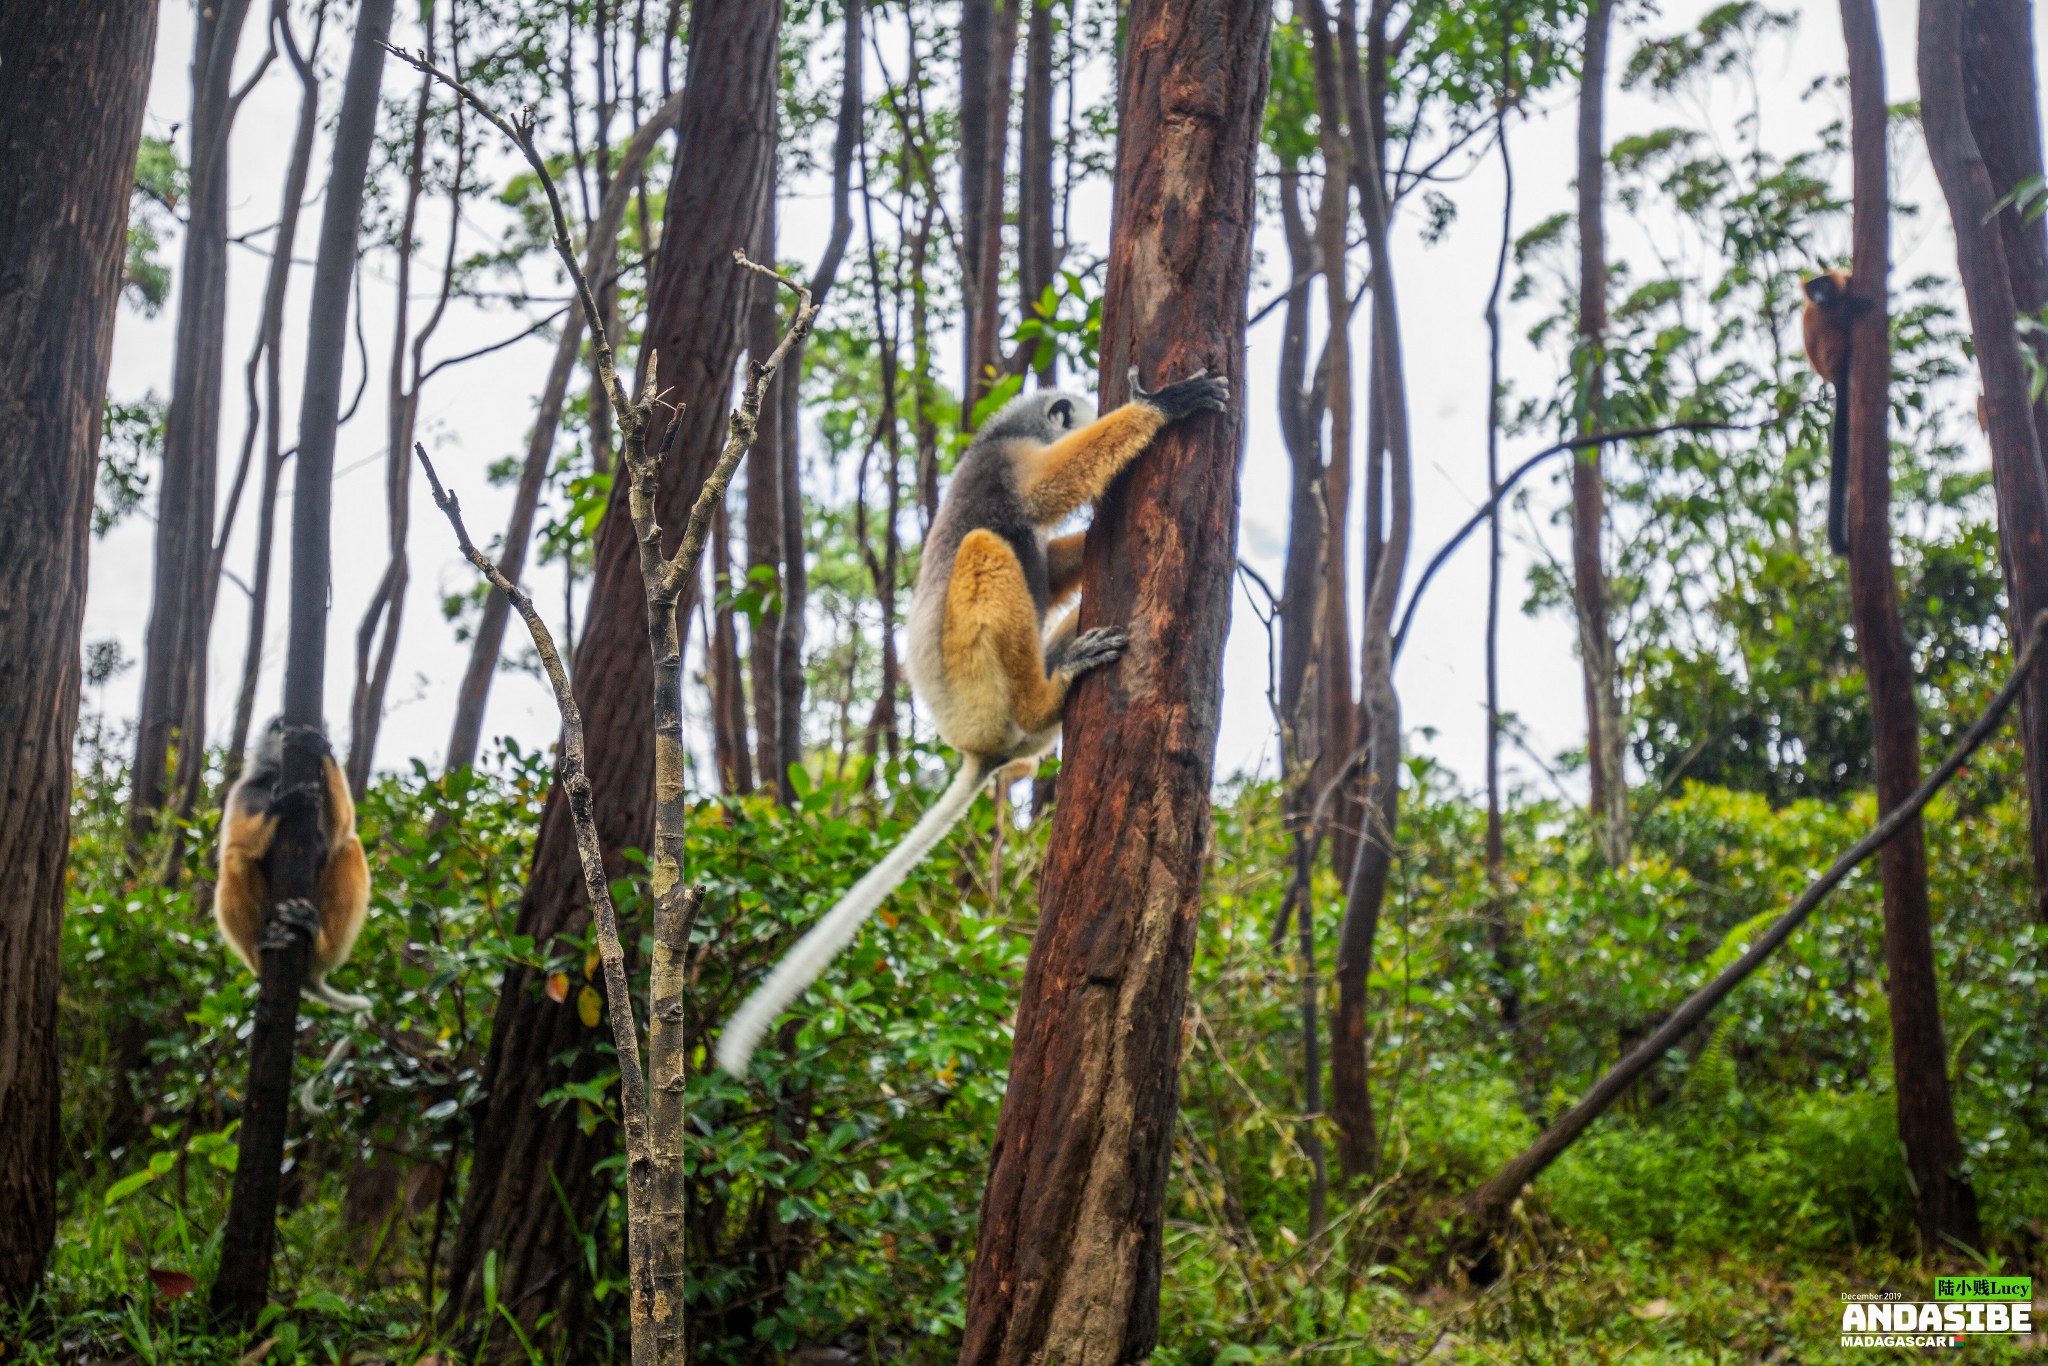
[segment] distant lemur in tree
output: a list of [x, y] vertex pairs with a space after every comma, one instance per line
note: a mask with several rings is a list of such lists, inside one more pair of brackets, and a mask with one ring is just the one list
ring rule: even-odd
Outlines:
[[1830, 549], [1838, 556], [1848, 555], [1849, 541], [1846, 504], [1849, 475], [1848, 426], [1851, 332], [1854, 319], [1868, 308], [1871, 302], [1851, 295], [1849, 273], [1834, 269], [1807, 279], [1802, 286], [1806, 298], [1801, 319], [1805, 353], [1814, 371], [1834, 389], [1830, 436], [1830, 486], [1828, 534]]
[[962, 457], [929, 532], [908, 619], [910, 680], [944, 739], [964, 753], [956, 779], [896, 848], [880, 862], [788, 953], [728, 1024], [718, 1044], [718, 1061], [727, 1072], [740, 1077], [768, 1025], [811, 984], [869, 916], [971, 806], [983, 785], [1006, 768], [1019, 776], [1058, 739], [1064, 700], [1075, 677], [1119, 659], [1129, 642], [1122, 631], [1107, 627], [1077, 634], [1077, 611], [1046, 630], [1047, 615], [1079, 587], [1084, 535], [1049, 536], [1071, 513], [1095, 501], [1166, 424], [1202, 411], [1224, 411], [1228, 401], [1228, 381], [1202, 373], [1146, 393], [1132, 369], [1130, 402], [1098, 420], [1087, 398], [1048, 390], [1017, 397], [988, 422]]

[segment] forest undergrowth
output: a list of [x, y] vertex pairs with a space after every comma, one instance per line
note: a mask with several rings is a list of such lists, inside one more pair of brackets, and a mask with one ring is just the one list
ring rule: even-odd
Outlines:
[[[1532, 799], [1510, 809], [1508, 886], [1496, 897], [1477, 858], [1483, 814], [1425, 759], [1411, 762], [1412, 804], [1373, 981], [1372, 1052], [1383, 1156], [1375, 1179], [1333, 1191], [1328, 1229], [1311, 1237], [1305, 1207], [1298, 946], [1274, 930], [1287, 862], [1278, 788], [1240, 780], [1219, 793], [1184, 1053], [1175, 1166], [1167, 1204], [1160, 1366], [1280, 1361], [1810, 1361], [1830, 1357], [1842, 1291], [1896, 1289], [1923, 1298], [1936, 1268], [2042, 1274], [2048, 1242], [2048, 1079], [2041, 977], [2048, 938], [2028, 914], [2024, 821], [2009, 743], [1945, 794], [1928, 823], [1940, 972], [1959, 1119], [1987, 1234], [1979, 1250], [1919, 1248], [1894, 1121], [1876, 879], [1862, 872], [1773, 961], [1537, 1184], [1520, 1206], [1501, 1277], [1482, 1287], [1443, 1273], [1450, 1201], [1485, 1178], [1756, 930], [1873, 817], [1869, 797], [1789, 803], [1692, 783], [1642, 812], [1639, 855], [1619, 873], [1591, 862], [1577, 812]], [[64, 1221], [43, 1299], [0, 1327], [0, 1361], [428, 1363], [530, 1357], [509, 1313], [443, 1330], [428, 1313], [451, 1242], [500, 974], [515, 961], [544, 968], [542, 991], [589, 1030], [546, 1098], [594, 1129], [616, 1125], [616, 1090], [592, 945], [539, 946], [515, 933], [519, 895], [548, 776], [546, 756], [503, 746], [478, 773], [381, 777], [360, 807], [375, 880], [375, 911], [343, 982], [377, 1002], [368, 1024], [309, 1007], [303, 1027], [274, 1306], [252, 1338], [210, 1337], [203, 1306], [226, 1200], [254, 983], [219, 946], [205, 901], [211, 816], [181, 833], [179, 885], [125, 874], [122, 745], [89, 721], [82, 734], [64, 951]], [[764, 1050], [748, 1085], [700, 1069], [719, 1023], [789, 939], [903, 828], [915, 805], [869, 795], [905, 791], [929, 757], [907, 751], [902, 766], [811, 779], [793, 810], [760, 798], [703, 802], [692, 815], [691, 874], [710, 888], [692, 967], [692, 1316], [701, 1361], [950, 1361], [1035, 903], [1031, 888], [1045, 823], [1012, 822], [998, 845], [987, 805], [917, 875]], [[623, 1354], [622, 1195], [579, 1238], [599, 1304], [588, 1360]], [[630, 940], [648, 930], [630, 862], [616, 885]], [[1338, 899], [1326, 869], [1316, 904]]]

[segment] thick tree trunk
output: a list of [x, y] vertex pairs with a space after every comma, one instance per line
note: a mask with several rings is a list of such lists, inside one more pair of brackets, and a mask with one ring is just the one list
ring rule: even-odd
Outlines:
[[288, 900], [311, 906], [327, 851], [322, 822], [323, 686], [330, 570], [329, 513], [350, 293], [378, 102], [378, 92], [393, 0], [362, 0], [336, 130], [310, 306], [293, 511], [289, 635], [282, 715], [287, 727], [280, 792], [297, 796], [282, 805], [280, 825], [265, 863], [274, 903], [266, 909], [259, 991], [250, 1043], [250, 1066], [238, 1136], [238, 1162], [211, 1302], [215, 1314], [239, 1326], [252, 1326], [267, 1299], [280, 1171], [290, 1111], [290, 1083], [301, 987], [311, 940], [303, 929], [286, 929], [275, 913]]
[[[1962, 0], [1942, 8], [1960, 11], [1962, 96], [1968, 123], [1995, 201], [2044, 176], [2031, 6], [2026, 0]], [[2037, 474], [2048, 451], [2048, 392], [2038, 396], [2025, 411], [2033, 441], [2023, 439], [2019, 394], [1991, 400], [1986, 378], [1987, 408], [1996, 403], [1991, 449], [2013, 641], [2024, 636], [2029, 608], [2048, 604], [2048, 482]], [[2048, 922], [2048, 688], [2036, 688], [2023, 697], [2020, 727], [2028, 794], [2037, 915]], [[2037, 316], [2048, 303], [2048, 222], [2010, 204], [1995, 216], [2012, 303], [2019, 312]], [[1981, 291], [1969, 299], [1973, 320], [1990, 304]], [[2014, 335], [2014, 344], [2033, 346], [2038, 356], [2048, 352], [2034, 337]], [[1998, 325], [2012, 332], [2010, 315]]]
[[56, 1229], [59, 1152], [58, 1008], [60, 935], [71, 800], [71, 747], [80, 687], [80, 643], [100, 421], [125, 249], [125, 222], [157, 25], [155, 0], [82, 5], [63, 0], [14, 0], [0, 11], [0, 261], [0, 337], [0, 445], [0, 560], [0, 868], [0, 964], [0, 1153], [0, 1301], [24, 1299], [37, 1288]]
[[1170, 1162], [1183, 1017], [1195, 933], [1234, 560], [1243, 418], [1245, 302], [1255, 213], [1254, 168], [1268, 73], [1269, 5], [1263, 0], [1137, 0], [1130, 6], [1120, 91], [1118, 168], [1102, 337], [1101, 393], [1106, 406], [1125, 399], [1127, 366], [1155, 385], [1204, 369], [1232, 379], [1231, 412], [1197, 417], [1165, 431], [1098, 508], [1084, 568], [1082, 626], [1123, 625], [1133, 642], [1121, 663], [1080, 680], [1067, 707], [1070, 754], [1041, 883], [1042, 911], [1019, 1006], [1009, 1082], [996, 1135], [969, 1288], [963, 1364], [1134, 1363], [1147, 1359], [1157, 1339], [1163, 1201]]
[[[660, 354], [656, 384], [683, 408], [656, 499], [670, 554], [722, 443], [733, 369], [740, 351], [749, 273], [735, 267], [731, 252], [753, 242], [764, 182], [770, 176], [780, 5], [700, 5], [681, 112], [680, 146], [655, 268], [646, 342]], [[603, 1031], [584, 1028], [573, 1005], [550, 1002], [532, 972], [515, 968], [504, 982], [484, 1077], [489, 1098], [478, 1114], [472, 1174], [453, 1255], [443, 1321], [450, 1329], [481, 1313], [484, 1258], [496, 1254], [498, 1295], [528, 1331], [552, 1345], [574, 1340], [589, 1309], [578, 1229], [589, 1226], [610, 1182], [593, 1168], [615, 1149], [613, 1132], [581, 1133], [572, 1110], [540, 1107], [539, 1096], [570, 1079], [588, 1079], [606, 1064], [596, 1047]], [[648, 649], [646, 600], [624, 479], [619, 479], [598, 532], [586, 627], [574, 661], [575, 690], [583, 711], [597, 827], [615, 878], [629, 872], [617, 851], [648, 848], [653, 829], [652, 661]], [[548, 797], [517, 930], [541, 943], [584, 932], [590, 914], [570, 813], [559, 785]], [[647, 444], [660, 450], [665, 426], [658, 418]]]
[[[1853, 187], [1853, 275], [1849, 293], [1864, 306], [1852, 323], [1847, 400], [1851, 606], [1870, 705], [1880, 814], [1904, 804], [1920, 783], [1919, 720], [1912, 658], [1899, 613], [1891, 550], [1888, 416], [1891, 381], [1888, 293], [1890, 199], [1887, 178], [1887, 121], [1882, 54], [1874, 0], [1842, 0], [1841, 11], [1849, 61]], [[1922, 827], [1916, 818], [1879, 853], [1899, 1132], [1915, 1191], [1918, 1223], [1930, 1251], [1951, 1238], [1974, 1248], [1980, 1233], [1973, 1192], [1959, 1170], [1964, 1159], [1947, 1084], [1947, 1060], [1929, 919], [1926, 855]]]
[[180, 273], [178, 315], [158, 506], [152, 606], [145, 641], [141, 706], [131, 789], [130, 827], [137, 841], [147, 837], [165, 800], [173, 749], [182, 769], [204, 763], [204, 702], [210, 568], [224, 355], [228, 224], [227, 144], [235, 107], [229, 83], [249, 0], [226, 0], [200, 10], [195, 26], [188, 209]]
[[[1591, 446], [1574, 456], [1571, 476], [1573, 588], [1588, 726], [1589, 816], [1605, 862], [1618, 867], [1627, 861], [1631, 841], [1622, 728], [1602, 543], [1604, 524], [1604, 485], [1601, 447]], [[1579, 346], [1576, 365], [1580, 373], [1579, 433], [1586, 434], [1603, 429], [1607, 292], [1607, 269], [1604, 241], [1604, 85], [1613, 0], [1596, 0], [1587, 17], [1578, 131], [1578, 216], [1580, 255]]]

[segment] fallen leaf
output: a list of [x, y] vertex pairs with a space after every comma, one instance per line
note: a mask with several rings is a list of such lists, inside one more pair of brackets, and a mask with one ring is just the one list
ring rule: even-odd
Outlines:
[[239, 1359], [240, 1366], [252, 1366], [266, 1357], [278, 1339], [273, 1336], [264, 1339], [244, 1353]]
[[1639, 1318], [1648, 1321], [1660, 1320], [1671, 1315], [1673, 1311], [1669, 1299], [1659, 1298], [1635, 1307], [1630, 1311]]
[[593, 988], [586, 986], [579, 992], [577, 1004], [579, 1016], [586, 1027], [596, 1028], [600, 1020], [603, 1012], [602, 998]]
[[565, 1002], [568, 994], [569, 978], [567, 973], [558, 973], [550, 974], [546, 981], [545, 992], [550, 1000], [558, 1004]]
[[169, 1299], [176, 1300], [192, 1293], [196, 1288], [196, 1280], [189, 1274], [179, 1270], [150, 1268], [147, 1273], [159, 1292]]

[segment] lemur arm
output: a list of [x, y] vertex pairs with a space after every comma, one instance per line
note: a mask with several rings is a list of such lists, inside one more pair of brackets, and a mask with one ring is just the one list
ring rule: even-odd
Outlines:
[[1027, 515], [1037, 526], [1050, 527], [1101, 496], [1113, 479], [1148, 445], [1162, 426], [1203, 409], [1222, 411], [1227, 405], [1227, 381], [1198, 374], [1149, 394], [1138, 385], [1134, 368], [1131, 381], [1132, 401], [1024, 459], [1018, 489]]

